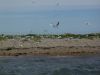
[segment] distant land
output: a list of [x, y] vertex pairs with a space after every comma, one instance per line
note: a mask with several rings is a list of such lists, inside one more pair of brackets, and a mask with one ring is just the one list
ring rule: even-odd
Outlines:
[[100, 55], [100, 33], [83, 34], [75, 34], [68, 33], [64, 34], [35, 34], [19, 35], [9, 35], [1, 34], [0, 37], [0, 56], [15, 56], [26, 55], [41, 56], [41, 55], [44, 56], [61, 56], [76, 55], [74, 56], [83, 55]]

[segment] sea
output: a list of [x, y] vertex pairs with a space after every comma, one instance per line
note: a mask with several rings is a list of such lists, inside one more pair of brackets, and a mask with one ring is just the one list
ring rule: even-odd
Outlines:
[[0, 58], [0, 75], [100, 75], [100, 56], [3, 56], [1, 57]]

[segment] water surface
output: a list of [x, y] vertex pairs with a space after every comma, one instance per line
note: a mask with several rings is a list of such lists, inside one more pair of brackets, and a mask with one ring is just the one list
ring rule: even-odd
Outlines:
[[81, 57], [75, 56], [74, 58], [74, 56], [58, 57], [52, 57], [48, 56], [50, 57], [38, 56], [21, 56], [17, 57], [0, 57], [0, 75], [100, 75], [100, 57], [98, 56], [79, 56]]

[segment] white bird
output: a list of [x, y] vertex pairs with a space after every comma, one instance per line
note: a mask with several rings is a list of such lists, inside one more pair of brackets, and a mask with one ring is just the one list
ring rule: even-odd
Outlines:
[[59, 20], [57, 23], [58, 24], [50, 24], [50, 26], [52, 26], [54, 28], [58, 28], [59, 24]]

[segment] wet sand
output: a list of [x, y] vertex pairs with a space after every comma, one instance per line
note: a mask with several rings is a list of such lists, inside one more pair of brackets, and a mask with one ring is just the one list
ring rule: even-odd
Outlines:
[[66, 38], [67, 39], [41, 39], [41, 41], [39, 42], [35, 42], [31, 40], [26, 41], [22, 41], [20, 38], [20, 40], [16, 39], [9, 39], [4, 41], [0, 41], [0, 56], [15, 56], [26, 55], [24, 56], [28, 55], [41, 56], [64, 56], [71, 55], [75, 56], [82, 55], [100, 55], [100, 39], [91, 39], [93, 40], [87, 39], [70, 39], [70, 40]]

